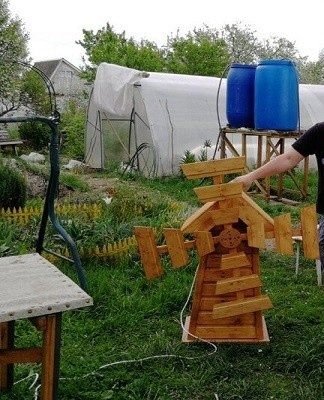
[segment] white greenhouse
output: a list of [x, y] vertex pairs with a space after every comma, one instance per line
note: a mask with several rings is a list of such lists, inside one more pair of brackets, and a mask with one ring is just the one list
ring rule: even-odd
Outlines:
[[[146, 176], [167, 176], [179, 173], [179, 165], [188, 150], [197, 156], [207, 143], [210, 158], [219, 158], [219, 136], [222, 129], [227, 126], [226, 111], [226, 79], [163, 73], [147, 73], [111, 64], [101, 63], [98, 69], [88, 108], [86, 136], [85, 141], [85, 163], [93, 168], [104, 169], [111, 163], [138, 169]], [[324, 86], [300, 84], [299, 92], [300, 130], [307, 129], [315, 123], [324, 120]], [[253, 163], [256, 151], [255, 144], [250, 144], [248, 159]], [[235, 146], [240, 146], [239, 135], [234, 135], [231, 139]]]

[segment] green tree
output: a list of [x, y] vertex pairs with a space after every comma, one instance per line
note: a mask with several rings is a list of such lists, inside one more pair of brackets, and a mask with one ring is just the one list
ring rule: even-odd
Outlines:
[[166, 72], [197, 75], [204, 75], [215, 76], [220, 75], [222, 71], [229, 61], [226, 45], [223, 39], [219, 37], [217, 30], [213, 30], [205, 25], [202, 29], [197, 29], [183, 37], [178, 36], [169, 38], [167, 45], [160, 48], [153, 42], [142, 40], [138, 43], [133, 38], [127, 39], [125, 33], [118, 34], [113, 31], [113, 27], [108, 24], [96, 33], [92, 31], [83, 30], [84, 39], [77, 42], [84, 48], [90, 64], [86, 65], [83, 71], [82, 76], [90, 81], [94, 80], [96, 68], [101, 62], [106, 62], [128, 67], [144, 71], [157, 72]]
[[220, 30], [203, 25], [203, 27], [189, 32], [183, 36], [168, 37], [167, 44], [159, 48], [155, 43], [143, 40], [138, 44], [133, 38], [127, 39], [125, 33], [118, 34], [113, 31], [113, 27], [108, 24], [96, 33], [92, 31], [83, 30], [84, 39], [77, 42], [85, 49], [89, 62], [85, 64], [82, 75], [91, 82], [94, 80], [97, 67], [102, 61], [144, 71], [177, 73], [194, 75], [221, 76], [226, 68], [231, 62], [246, 63], [257, 63], [263, 59], [289, 59], [295, 62], [300, 70], [301, 82], [306, 83], [323, 83], [323, 60], [319, 59], [319, 63], [309, 63], [306, 57], [301, 56], [294, 43], [284, 38], [272, 37], [262, 40], [258, 39], [254, 30], [241, 23], [231, 25], [227, 24]]
[[21, 88], [21, 101], [23, 105], [27, 107], [35, 114], [47, 116], [51, 114], [52, 110], [51, 98], [50, 97], [47, 88], [43, 79], [38, 73], [31, 69], [28, 69], [23, 75], [22, 83]]
[[218, 31], [214, 29], [210, 29], [206, 24], [200, 29], [196, 29], [189, 33], [184, 37], [177, 36], [173, 38], [168, 39], [167, 51], [165, 57], [168, 72], [195, 75], [208, 76], [221, 76], [222, 72], [228, 64], [230, 60], [225, 41], [219, 37]]
[[292, 60], [296, 62], [303, 59], [300, 55], [298, 51], [295, 46], [295, 43], [291, 42], [285, 38], [271, 37], [270, 39], [266, 39], [262, 41], [257, 52], [257, 56], [259, 60], [264, 59], [287, 59]]
[[64, 132], [63, 148], [64, 154], [72, 158], [80, 161], [84, 161], [84, 143], [85, 129], [86, 113], [86, 109], [75, 100], [70, 100], [62, 113], [61, 117], [61, 121], [60, 128], [62, 133]]
[[226, 43], [230, 58], [232, 62], [247, 63], [256, 63], [263, 59], [289, 59], [298, 62], [303, 60], [295, 46], [295, 44], [284, 38], [273, 37], [263, 40], [259, 40], [256, 35], [256, 31], [252, 30], [250, 26], [237, 23], [238, 24], [225, 25], [222, 31], [222, 36]]
[[107, 23], [107, 25], [95, 33], [91, 30], [83, 30], [83, 40], [78, 41], [77, 44], [80, 44], [84, 49], [91, 65], [86, 65], [81, 75], [90, 82], [94, 80], [96, 68], [100, 63], [105, 62], [141, 70], [154, 71], [162, 71], [164, 63], [163, 56], [163, 51], [159, 49], [155, 43], [143, 40], [138, 44], [133, 38], [127, 39], [124, 31], [120, 34], [114, 32], [112, 26]]
[[257, 55], [260, 48], [260, 44], [256, 36], [256, 32], [252, 30], [249, 26], [244, 26], [240, 23], [236, 24], [226, 24], [222, 29], [222, 37], [226, 43], [231, 62], [244, 63], [255, 63], [257, 60]]
[[298, 63], [298, 69], [300, 73], [300, 82], [310, 84], [320, 84], [320, 85], [324, 84], [324, 49], [322, 49], [320, 53], [317, 61], [313, 61], [303, 60]]
[[29, 38], [28, 34], [24, 32], [23, 26], [21, 20], [16, 17], [12, 17], [8, 7], [8, 0], [0, 0], [0, 116], [4, 115], [9, 112], [18, 108], [20, 104], [21, 95], [21, 76], [22, 66], [16, 61], [26, 61], [28, 55], [27, 44]]

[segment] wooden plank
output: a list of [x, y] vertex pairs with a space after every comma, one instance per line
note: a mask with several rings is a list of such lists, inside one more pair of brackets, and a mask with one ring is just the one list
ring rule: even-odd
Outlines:
[[255, 223], [247, 227], [247, 232], [248, 244], [250, 247], [259, 248], [266, 248], [265, 235], [264, 226], [263, 222], [259, 223]]
[[256, 333], [255, 326], [251, 325], [245, 326], [200, 326], [198, 325], [196, 329], [196, 336], [206, 339], [206, 340], [224, 338], [233, 340], [245, 338], [245, 339], [249, 338], [251, 339], [256, 337]]
[[240, 197], [242, 193], [243, 189], [243, 184], [239, 182], [232, 182], [224, 184], [205, 186], [194, 188], [194, 190], [200, 200], [204, 202], [219, 201], [224, 199], [236, 197]]
[[239, 208], [239, 217], [245, 224], [249, 226], [255, 223], [260, 223], [264, 220], [263, 219], [257, 211], [256, 209], [249, 205], [246, 205]]
[[[196, 329], [191, 329], [191, 323], [190, 316], [188, 316], [185, 322], [185, 326], [183, 332], [182, 341], [186, 343], [194, 342], [199, 338], [204, 338], [211, 342], [222, 343], [233, 343], [231, 342], [240, 343], [264, 343], [269, 342], [269, 337], [266, 325], [265, 320], [262, 316], [261, 322], [262, 326], [260, 327], [255, 327], [250, 325], [245, 327], [245, 329], [240, 330], [241, 326], [235, 327], [219, 327], [218, 331], [214, 325], [209, 327], [203, 326], [198, 325]], [[223, 328], [227, 329], [224, 332]], [[262, 331], [262, 337], [260, 334]]]
[[213, 318], [218, 319], [216, 318], [221, 318], [233, 316], [247, 313], [259, 311], [271, 308], [273, 307], [271, 301], [267, 295], [261, 295], [254, 297], [236, 300], [215, 305], [213, 309]]
[[233, 207], [235, 208], [230, 208], [218, 210], [213, 210], [208, 212], [210, 213], [212, 219], [216, 225], [221, 225], [230, 224], [238, 222], [239, 218], [239, 208], [237, 207]]
[[285, 254], [292, 255], [294, 254], [292, 237], [293, 235], [291, 221], [291, 214], [287, 213], [274, 218], [274, 227], [275, 237], [276, 251]]
[[38, 347], [32, 347], [30, 348], [9, 349], [7, 350], [0, 350], [0, 360], [1, 364], [30, 363], [40, 363], [42, 360], [42, 349]]
[[195, 232], [196, 243], [196, 247], [199, 255], [201, 257], [210, 253], [214, 251], [215, 249], [213, 237], [211, 232], [205, 231], [197, 231], [199, 232]]
[[222, 255], [221, 260], [220, 269], [224, 270], [225, 269], [230, 269], [248, 266], [251, 265], [251, 264], [248, 258], [244, 252], [238, 252], [240, 253], [226, 254]]
[[[221, 280], [226, 279], [233, 278], [233, 276], [229, 276], [225, 278], [221, 278], [220, 280], [213, 282], [204, 283], [203, 285], [202, 296], [205, 297], [209, 297], [215, 300], [215, 304], [219, 301], [224, 301], [225, 299], [230, 300], [234, 300], [236, 295], [236, 293], [230, 293], [230, 292], [220, 295], [215, 295], [215, 288], [217, 283], [223, 281]], [[248, 289], [244, 290], [244, 293], [246, 297], [252, 296], [255, 295], [254, 290], [256, 289], [255, 286], [252, 290]], [[239, 279], [240, 275], [238, 275]]]
[[[8, 322], [4, 322], [0, 323], [0, 352], [8, 349], [12, 349], [14, 346], [14, 327], [15, 321], [10, 321]], [[0, 393], [2, 389], [11, 389], [13, 386], [13, 380], [14, 364], [4, 364], [0, 363]]]
[[46, 315], [47, 323], [46, 329], [43, 333], [42, 348], [42, 363], [41, 394], [40, 399], [57, 399], [58, 397], [59, 368], [61, 339], [61, 313], [55, 313], [57, 314]]
[[239, 157], [235, 157], [226, 159], [216, 160], [202, 161], [204, 162], [187, 163], [181, 164], [181, 168], [183, 172], [188, 179], [198, 179], [208, 177], [212, 177], [235, 173], [243, 172], [245, 167], [246, 161], [244, 156]]
[[209, 230], [213, 228], [214, 222], [208, 212], [209, 211], [215, 209], [217, 206], [216, 202], [207, 202], [189, 217], [184, 223], [181, 228], [183, 233], [191, 233], [196, 231]]
[[205, 271], [207, 263], [208, 258], [209, 256], [208, 255], [200, 258], [198, 269], [196, 276], [195, 283], [194, 294], [191, 308], [190, 327], [191, 331], [195, 331], [198, 316], [201, 306], [201, 300], [203, 287], [204, 283]]
[[[219, 304], [224, 304], [222, 303], [238, 300], [237, 293], [232, 292], [234, 293], [230, 293], [217, 296], [209, 297], [202, 297], [200, 302], [200, 306], [199, 310], [202, 311], [212, 311], [215, 306]], [[252, 298], [254, 296], [253, 289], [252, 289], [248, 291], [250, 292], [244, 297], [248, 298]], [[214, 289], [215, 291], [215, 287], [214, 285]]]
[[171, 260], [172, 265], [175, 269], [183, 266], [187, 264], [189, 260], [188, 254], [185, 247], [183, 235], [181, 230], [172, 228], [164, 228], [163, 231], [166, 242]]
[[259, 206], [244, 192], [243, 191], [241, 201], [242, 205], [249, 206], [261, 217], [264, 222], [266, 232], [275, 230], [274, 229], [274, 220]]
[[261, 281], [258, 275], [252, 274], [253, 275], [239, 277], [229, 278], [221, 280], [216, 283], [216, 287], [215, 294], [218, 295], [226, 293], [236, 292], [263, 286], [262, 285]]
[[303, 253], [306, 258], [315, 259], [320, 259], [319, 250], [319, 238], [317, 226], [317, 218], [315, 204], [307, 207], [303, 207], [301, 210], [301, 225], [303, 241]]
[[251, 325], [255, 324], [255, 313], [242, 314], [242, 315], [224, 318], [214, 319], [212, 316], [212, 312], [210, 311], [201, 311], [198, 316], [197, 323], [199, 325], [228, 325], [226, 326], [233, 325], [240, 326], [247, 325]]
[[149, 227], [134, 226], [134, 232], [137, 242], [141, 258], [145, 273], [147, 279], [152, 279], [156, 277], [161, 276], [163, 273], [160, 260], [155, 241], [153, 229]]

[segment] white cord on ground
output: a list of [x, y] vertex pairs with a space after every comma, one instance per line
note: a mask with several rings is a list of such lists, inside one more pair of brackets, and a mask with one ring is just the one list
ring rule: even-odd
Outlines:
[[[118, 365], [125, 364], [138, 363], [151, 360], [165, 358], [176, 358], [190, 360], [198, 359], [206, 356], [204, 355], [194, 357], [184, 356], [173, 354], [163, 354], [159, 355], [150, 356], [138, 359], [125, 360], [121, 360], [102, 365], [97, 369], [99, 370]], [[184, 324], [184, 313], [190, 301], [196, 279], [198, 271], [199, 264], [196, 269], [192, 284], [191, 285], [187, 299], [180, 313], [180, 323], [183, 330], [188, 334], [199, 341], [204, 342], [208, 344], [212, 347], [212, 351], [206, 355], [210, 356], [217, 351], [217, 346], [213, 343], [194, 335], [186, 330]], [[30, 374], [26, 377], [14, 383], [16, 384], [19, 383], [35, 375], [35, 379], [28, 389], [30, 389], [35, 385], [40, 375], [36, 373], [34, 374]], [[34, 400], [38, 400], [38, 392], [41, 385], [38, 385], [35, 389]], [[95, 370], [90, 373], [83, 375], [81, 378], [85, 378], [95, 374], [97, 370]], [[60, 378], [60, 380], [70, 380], [81, 379], [78, 376], [73, 378]], [[216, 393], [215, 396], [216, 400], [219, 400], [218, 396]]]

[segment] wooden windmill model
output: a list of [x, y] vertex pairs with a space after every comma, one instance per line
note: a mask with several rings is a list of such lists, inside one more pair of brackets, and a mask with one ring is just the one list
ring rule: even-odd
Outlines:
[[[180, 229], [164, 228], [165, 245], [156, 245], [152, 227], [135, 227], [135, 234], [146, 276], [149, 280], [163, 274], [159, 254], [169, 253], [173, 267], [177, 268], [186, 265], [189, 261], [187, 249], [196, 248], [200, 258], [193, 296], [191, 314], [186, 320], [182, 340], [187, 343], [201, 339], [213, 342], [232, 342], [253, 343], [270, 341], [262, 311], [273, 307], [268, 296], [261, 293], [259, 250], [266, 247], [266, 239], [275, 238], [276, 251], [287, 254], [293, 254], [293, 236], [303, 235], [304, 257], [315, 259], [319, 258], [316, 211], [314, 206], [303, 208], [301, 212], [301, 229], [292, 229], [290, 214], [286, 214], [273, 219], [260, 208], [243, 190], [241, 183], [223, 183], [223, 177], [228, 174], [244, 172], [245, 166], [245, 157], [237, 157], [182, 165], [183, 172], [188, 179], [213, 178], [213, 185], [194, 188], [195, 192], [204, 205], [188, 218]], [[184, 240], [183, 234], [193, 234], [194, 240]]]

